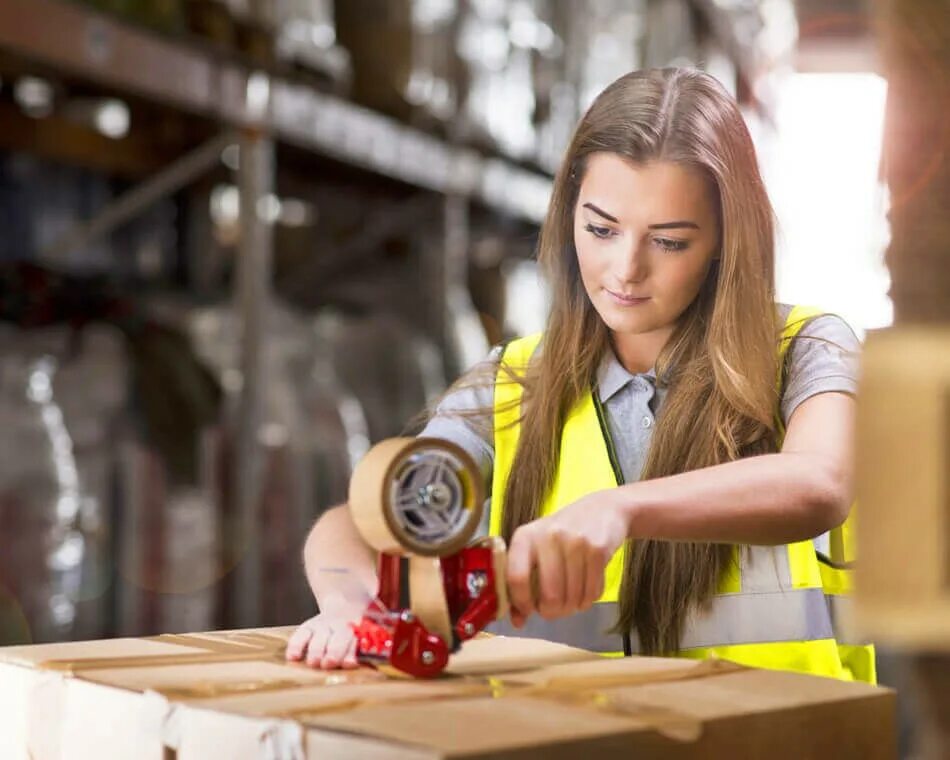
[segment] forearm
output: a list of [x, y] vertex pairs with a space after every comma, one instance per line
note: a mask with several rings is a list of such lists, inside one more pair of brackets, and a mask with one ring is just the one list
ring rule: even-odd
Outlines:
[[376, 555], [359, 534], [346, 505], [341, 505], [326, 512], [313, 527], [307, 539], [304, 549], [304, 561], [307, 579], [322, 610], [343, 605], [350, 606], [357, 601], [356, 596], [373, 597], [376, 592]]
[[773, 545], [810, 539], [840, 524], [846, 516], [850, 503], [850, 484], [846, 475], [833, 469], [819, 456], [801, 453], [781, 453], [754, 457], [659, 479], [628, 484], [617, 489], [617, 496], [626, 515], [631, 537], [746, 544]]

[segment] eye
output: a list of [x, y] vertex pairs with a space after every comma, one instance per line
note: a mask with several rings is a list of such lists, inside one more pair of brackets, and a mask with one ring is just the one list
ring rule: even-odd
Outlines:
[[688, 247], [689, 243], [688, 241], [663, 238], [654, 238], [655, 243], [661, 247], [664, 251], [676, 252], [684, 250]]
[[609, 227], [597, 226], [587, 222], [584, 229], [597, 238], [602, 239], [607, 239], [613, 236], [613, 232]]

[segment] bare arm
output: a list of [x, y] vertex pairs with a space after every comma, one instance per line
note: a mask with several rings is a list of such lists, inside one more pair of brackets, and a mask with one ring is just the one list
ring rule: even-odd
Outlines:
[[369, 599], [376, 594], [375, 554], [358, 533], [347, 505], [341, 505], [326, 512], [314, 525], [305, 543], [304, 560], [306, 575], [320, 608], [319, 614], [301, 624], [289, 640], [285, 656], [292, 660], [305, 660], [310, 666], [326, 668], [357, 668], [356, 641], [349, 624], [359, 620]]
[[347, 598], [353, 596], [354, 585], [369, 598], [376, 594], [376, 555], [359, 534], [351, 516], [348, 506], [344, 504], [328, 510], [313, 526], [304, 546], [304, 563], [307, 578], [321, 611], [352, 605]]
[[792, 415], [781, 453], [755, 457], [651, 481], [639, 482], [620, 487], [618, 496], [629, 519], [631, 537], [769, 545], [808, 540], [844, 522], [851, 504], [854, 409], [854, 400], [846, 394], [824, 393], [807, 400]]
[[[811, 539], [845, 521], [851, 502], [854, 400], [845, 393], [822, 393], [803, 402], [791, 416], [781, 454], [765, 455], [649, 481], [642, 481], [590, 494], [551, 515], [521, 526], [513, 535], [508, 557], [508, 580], [513, 608], [512, 619], [516, 626], [535, 610], [549, 619], [587, 608], [602, 594], [604, 566], [627, 537], [749, 544], [779, 544]], [[532, 573], [537, 569], [539, 596], [533, 590]]]

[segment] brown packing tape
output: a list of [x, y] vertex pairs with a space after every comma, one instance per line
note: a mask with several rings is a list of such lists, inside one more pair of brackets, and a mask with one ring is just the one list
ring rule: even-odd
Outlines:
[[[426, 438], [391, 438], [376, 444], [358, 464], [351, 478], [348, 500], [351, 515], [364, 540], [377, 551], [397, 555], [415, 554], [430, 557], [447, 555], [459, 551], [471, 540], [478, 528], [484, 506], [484, 488], [480, 472], [468, 454], [460, 447], [448, 441]], [[397, 505], [392, 503], [393, 485], [397, 480], [397, 476], [413, 455], [429, 450], [451, 455], [460, 466], [456, 474], [464, 486], [464, 506], [468, 513], [466, 522], [454, 535], [438, 543], [421, 542], [401, 525], [397, 515]]]
[[[566, 667], [570, 671], [564, 675], [527, 672], [490, 676], [449, 677], [432, 683], [436, 691], [418, 695], [402, 693], [393, 696], [357, 697], [341, 694], [339, 699], [321, 700], [319, 704], [269, 712], [268, 716], [294, 721], [317, 728], [321, 717], [366, 708], [446, 700], [527, 698], [545, 700], [622, 717], [645, 730], [653, 730], [678, 741], [694, 741], [703, 729], [701, 721], [676, 711], [638, 703], [635, 694], [616, 692], [633, 686], [699, 679], [746, 670], [743, 666], [720, 660], [709, 660], [668, 669], [621, 673], [595, 672], [609, 667], [606, 660], [594, 659], [589, 662], [553, 667], [555, 671]], [[261, 661], [270, 662], [278, 661], [288, 667], [312, 669], [298, 663], [287, 663], [283, 658], [283, 639], [278, 636], [255, 634], [233, 634], [220, 641], [212, 635], [188, 635], [156, 636], [159, 641], [206, 649], [201, 653], [126, 657], [82, 658], [46, 661], [40, 668], [76, 675], [96, 670]], [[378, 671], [358, 670], [328, 672], [322, 684], [297, 681], [292, 676], [261, 679], [246, 678], [224, 682], [200, 681], [163, 686], [153, 690], [172, 702], [248, 696], [258, 693], [287, 691], [319, 685], [328, 687], [365, 685], [383, 677]], [[594, 672], [574, 674], [581, 667]]]
[[304, 724], [326, 715], [379, 706], [431, 703], [437, 701], [469, 699], [483, 697], [497, 699], [525, 697], [552, 701], [567, 705], [590, 709], [629, 719], [646, 729], [653, 730], [673, 740], [684, 742], [697, 741], [702, 731], [701, 721], [673, 710], [639, 704], [628, 695], [610, 693], [611, 690], [658, 683], [699, 679], [747, 670], [744, 666], [721, 660], [709, 659], [687, 669], [630, 674], [600, 674], [588, 676], [566, 676], [550, 678], [540, 683], [531, 683], [517, 677], [464, 677], [447, 692], [414, 696], [402, 693], [392, 698], [360, 698], [346, 697], [336, 701], [324, 701], [317, 705], [270, 713], [273, 717], [296, 720]]
[[150, 640], [192, 648], [205, 649], [209, 651], [221, 653], [245, 653], [250, 648], [270, 653], [276, 650], [285, 649], [288, 639], [279, 635], [248, 632], [228, 632], [226, 633], [192, 634], [163, 634], [150, 638]]
[[[219, 640], [192, 634], [163, 634], [152, 638], [152, 640], [192, 648], [203, 649], [209, 652], [220, 654], [248, 654], [249, 645], [226, 640]], [[255, 647], [251, 651], [257, 651], [261, 647]]]
[[409, 592], [412, 610], [429, 631], [436, 634], [449, 644], [452, 640], [452, 625], [445, 592], [440, 560], [436, 558], [409, 556]]
[[[189, 665], [207, 665], [248, 662], [271, 662], [295, 669], [305, 670], [310, 677], [306, 680], [287, 678], [248, 679], [224, 682], [201, 680], [185, 684], [166, 686], [150, 689], [168, 698], [181, 701], [285, 690], [313, 685], [313, 669], [304, 664], [286, 661], [283, 654], [286, 644], [286, 638], [270, 634], [235, 632], [223, 634], [165, 634], [149, 638], [154, 641], [186, 647], [204, 649], [204, 653], [167, 654], [125, 657], [77, 658], [40, 662], [38, 668], [81, 677], [82, 673], [97, 671]], [[324, 685], [354, 684], [375, 681], [385, 677], [376, 670], [365, 668], [360, 670], [327, 672], [323, 681]]]
[[57, 660], [47, 660], [38, 664], [41, 669], [72, 673], [80, 673], [84, 671], [130, 668], [166, 667], [170, 665], [202, 665], [227, 662], [244, 662], [258, 660], [283, 662], [286, 643], [281, 637], [262, 634], [231, 634], [218, 638], [211, 635], [185, 634], [164, 634], [150, 638], [153, 641], [204, 650], [203, 652], [185, 652], [178, 654], [143, 655], [129, 657], [85, 657]]
[[[312, 681], [288, 679], [266, 679], [224, 682], [196, 681], [185, 684], [159, 687], [153, 690], [169, 699], [182, 701], [211, 699], [311, 687], [315, 685]], [[328, 673], [322, 685], [328, 687], [378, 682], [385, 677], [373, 670], [367, 669]]]
[[151, 667], [253, 661], [285, 661], [284, 655], [286, 640], [279, 635], [235, 632], [222, 634], [164, 634], [147, 639], [156, 642], [204, 650], [200, 653], [192, 652], [173, 654], [85, 658], [54, 659], [37, 663], [40, 669], [71, 673], [94, 670]]
[[684, 680], [693, 680], [747, 670], [747, 667], [730, 661], [712, 658], [698, 661], [693, 667], [674, 670], [664, 670], [630, 674], [601, 674], [586, 676], [570, 676], [554, 677], [531, 687], [548, 695], [560, 693], [571, 693], [581, 690], [609, 689]]
[[47, 670], [76, 674], [84, 671], [129, 668], [163, 667], [175, 665], [187, 665], [255, 661], [284, 660], [282, 653], [269, 655], [262, 652], [228, 653], [217, 653], [209, 651], [207, 653], [197, 654], [165, 655], [130, 657], [83, 658], [68, 660], [50, 660], [39, 663], [38, 667]]

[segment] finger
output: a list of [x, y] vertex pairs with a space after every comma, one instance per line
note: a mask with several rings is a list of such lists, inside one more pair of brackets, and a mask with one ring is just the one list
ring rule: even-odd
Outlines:
[[522, 529], [518, 529], [513, 536], [507, 559], [507, 576], [511, 606], [525, 619], [536, 610], [533, 597], [531, 591], [531, 573], [535, 560], [535, 548], [531, 533]]
[[322, 668], [331, 669], [340, 667], [349, 647], [350, 643], [354, 640], [354, 634], [347, 625], [345, 628], [334, 628], [327, 644], [321, 664]]
[[330, 632], [328, 627], [324, 624], [318, 624], [313, 627], [313, 634], [308, 644], [306, 652], [306, 661], [309, 666], [318, 668], [323, 658]]
[[566, 578], [565, 557], [562, 551], [561, 542], [552, 536], [548, 535], [537, 542], [537, 559], [540, 599], [538, 610], [542, 617], [549, 619], [562, 615], [565, 607]]
[[357, 656], [357, 647], [358, 643], [355, 634], [351, 640], [342, 660], [342, 668], [349, 669], [357, 668], [359, 664]]
[[564, 564], [565, 582], [565, 595], [562, 613], [572, 613], [582, 608], [586, 588], [587, 554], [583, 549], [572, 549], [562, 543], [562, 555]]
[[288, 660], [300, 660], [313, 634], [313, 630], [307, 625], [300, 625], [294, 632], [288, 642], [285, 655]]
[[525, 621], [525, 616], [521, 614], [518, 610], [511, 606], [510, 611], [510, 615], [512, 624], [515, 628], [520, 629], [524, 625]]
[[585, 576], [584, 598], [582, 604], [582, 609], [588, 609], [599, 599], [603, 592], [604, 580], [604, 572], [605, 566], [599, 560], [599, 554], [593, 557], [589, 557], [586, 563]]

